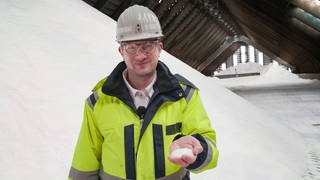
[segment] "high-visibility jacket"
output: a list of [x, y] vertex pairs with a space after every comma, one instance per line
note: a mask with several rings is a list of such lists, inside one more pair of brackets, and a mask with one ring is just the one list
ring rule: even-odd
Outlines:
[[[155, 179], [164, 180], [170, 180], [189, 179], [189, 171], [197, 173], [216, 166], [218, 157], [218, 152], [215, 145], [216, 137], [215, 131], [211, 128], [209, 119], [206, 113], [199, 96], [197, 88], [191, 83], [180, 75], [173, 75], [165, 65], [159, 61], [157, 68], [157, 79], [153, 87], [154, 93], [145, 111], [141, 114], [136, 108], [123, 80], [122, 73], [126, 66], [124, 62], [121, 62], [108, 77], [100, 81], [93, 90], [93, 92], [85, 103], [84, 118], [82, 126], [76, 147], [70, 172], [69, 179], [76, 180], [98, 179], [109, 180], [127, 179], [134, 180], [151, 180]], [[184, 135], [191, 135], [199, 140], [204, 150], [197, 157], [196, 161], [185, 169], [172, 163], [168, 160], [170, 145], [173, 141]]]

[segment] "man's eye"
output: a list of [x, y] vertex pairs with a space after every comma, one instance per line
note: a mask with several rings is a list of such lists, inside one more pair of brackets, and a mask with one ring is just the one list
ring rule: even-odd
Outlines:
[[136, 47], [134, 46], [128, 46], [127, 49], [132, 50], [136, 49]]
[[154, 46], [151, 44], [147, 44], [142, 47], [145, 49], [150, 49]]

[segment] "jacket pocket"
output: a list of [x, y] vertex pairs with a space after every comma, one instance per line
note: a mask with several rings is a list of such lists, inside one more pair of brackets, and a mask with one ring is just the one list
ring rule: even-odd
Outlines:
[[166, 135], [171, 135], [181, 132], [182, 123], [180, 122], [178, 122], [178, 123], [170, 125], [167, 125], [166, 128]]

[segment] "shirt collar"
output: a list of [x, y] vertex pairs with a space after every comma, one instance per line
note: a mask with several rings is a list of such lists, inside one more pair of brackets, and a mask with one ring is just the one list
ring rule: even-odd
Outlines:
[[126, 78], [127, 70], [128, 69], [125, 69], [122, 74], [123, 78], [124, 81], [129, 90], [131, 97], [135, 97], [137, 94], [137, 92], [141, 92], [145, 95], [150, 99], [154, 92], [153, 86], [155, 82], [157, 77], [157, 75], [156, 71], [153, 79], [150, 83], [146, 88], [142, 90], [138, 90], [132, 87], [129, 82], [128, 82]]

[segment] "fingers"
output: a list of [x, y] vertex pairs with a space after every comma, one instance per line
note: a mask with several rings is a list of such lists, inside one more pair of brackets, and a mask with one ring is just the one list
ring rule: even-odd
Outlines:
[[200, 143], [196, 145], [193, 147], [193, 153], [196, 155], [200, 154], [203, 150], [203, 148]]
[[194, 161], [195, 163], [196, 157], [197, 156], [190, 156], [185, 155], [181, 156], [181, 158], [173, 157], [171, 157], [170, 155], [168, 159], [173, 163], [180, 165], [182, 167], [186, 167], [193, 163]]
[[188, 165], [194, 163], [196, 160], [197, 156], [193, 155], [195, 156], [183, 156], [181, 157], [182, 161], [186, 162], [187, 164]]
[[[201, 153], [203, 151], [203, 147], [202, 146], [198, 140], [192, 136], [184, 136], [176, 140], [171, 144], [170, 149], [170, 154], [168, 158], [171, 162], [179, 165], [182, 167], [186, 167], [195, 162], [197, 158], [197, 155]], [[192, 155], [183, 155], [179, 157], [173, 156], [172, 157], [172, 152], [179, 149], [184, 149], [182, 148], [187, 148], [191, 150], [192, 150]]]
[[173, 142], [170, 147], [170, 152], [172, 152], [177, 149], [185, 148], [189, 148], [189, 149], [193, 150], [193, 146], [191, 144], [178, 141], [179, 140], [177, 140]]
[[182, 158], [177, 158], [169, 156], [168, 160], [169, 158], [169, 162], [170, 161], [175, 164], [180, 165], [182, 167], [187, 167], [188, 165], [187, 161], [186, 163]]
[[171, 144], [170, 148], [170, 152], [171, 152], [177, 149], [182, 148], [188, 148], [192, 150], [193, 154], [197, 155], [203, 151], [203, 149], [199, 141], [195, 138], [191, 136], [185, 136], [176, 140]]

